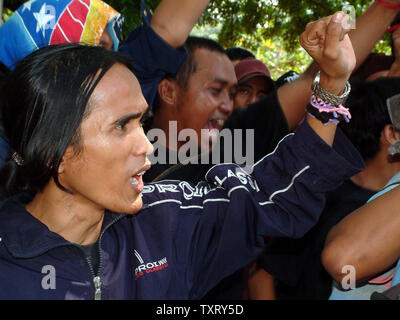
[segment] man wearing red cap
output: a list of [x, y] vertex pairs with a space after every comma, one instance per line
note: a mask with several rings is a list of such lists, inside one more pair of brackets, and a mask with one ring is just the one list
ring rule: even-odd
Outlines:
[[247, 108], [248, 105], [253, 103], [268, 95], [275, 87], [274, 81], [272, 80], [270, 72], [263, 62], [254, 58], [247, 58], [242, 60], [235, 65], [235, 71], [238, 82], [238, 90], [234, 100], [234, 109], [238, 108], [243, 109]]

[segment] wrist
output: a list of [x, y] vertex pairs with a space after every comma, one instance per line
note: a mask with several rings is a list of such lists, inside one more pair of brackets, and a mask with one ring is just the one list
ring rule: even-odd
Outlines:
[[350, 76], [338, 78], [334, 77], [330, 77], [323, 72], [320, 72], [320, 78], [319, 82], [320, 86], [329, 92], [333, 94], [338, 96], [342, 94], [345, 90], [346, 84]]

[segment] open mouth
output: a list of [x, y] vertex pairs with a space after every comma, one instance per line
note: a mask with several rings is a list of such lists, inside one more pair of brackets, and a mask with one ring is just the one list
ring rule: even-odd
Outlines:
[[136, 189], [140, 192], [142, 192], [144, 185], [142, 176], [145, 174], [146, 170], [143, 171], [135, 175], [130, 178], [130, 184]]
[[225, 121], [221, 119], [217, 120], [212, 119], [214, 120], [209, 120], [206, 124], [205, 129], [211, 130], [215, 129], [219, 131], [221, 131], [224, 125]]

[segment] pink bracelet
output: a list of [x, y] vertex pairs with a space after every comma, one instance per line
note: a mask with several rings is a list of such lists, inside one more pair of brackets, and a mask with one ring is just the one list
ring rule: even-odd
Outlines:
[[348, 108], [346, 108], [342, 105], [334, 106], [332, 104], [328, 103], [321, 99], [315, 96], [314, 92], [311, 97], [310, 104], [321, 112], [333, 113], [336, 115], [337, 113], [342, 115], [348, 118], [349, 119], [351, 119], [351, 115]]

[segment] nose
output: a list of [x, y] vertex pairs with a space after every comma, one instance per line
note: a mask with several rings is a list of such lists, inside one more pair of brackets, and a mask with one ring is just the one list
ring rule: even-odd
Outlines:
[[147, 136], [143, 133], [144, 137], [145, 137], [146, 151], [146, 155], [149, 155], [153, 153], [154, 149], [154, 147], [152, 143], [148, 140]]
[[142, 128], [142, 131], [136, 144], [136, 146], [134, 149], [134, 153], [137, 155], [147, 155], [145, 156], [152, 154], [154, 150], [154, 148], [152, 144], [148, 139]]
[[232, 113], [233, 109], [233, 104], [234, 102], [229, 93], [230, 92], [228, 92], [224, 94], [221, 102], [218, 109], [225, 115], [228, 116]]
[[256, 102], [260, 99], [259, 98], [256, 93], [253, 93], [250, 98], [248, 102], [248, 104], [251, 104]]

